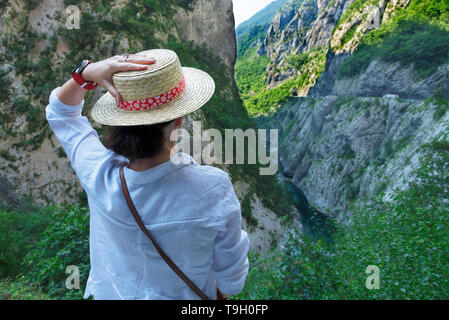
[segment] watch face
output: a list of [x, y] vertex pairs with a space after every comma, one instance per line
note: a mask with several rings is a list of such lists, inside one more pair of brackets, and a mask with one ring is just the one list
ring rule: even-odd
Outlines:
[[76, 66], [72, 72], [73, 73], [81, 74], [81, 73], [89, 63], [89, 61], [88, 60], [84, 60], [77, 65], [79, 66]]

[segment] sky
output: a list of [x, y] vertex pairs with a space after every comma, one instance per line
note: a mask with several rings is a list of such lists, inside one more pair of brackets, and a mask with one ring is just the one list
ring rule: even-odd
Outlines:
[[236, 25], [236, 27], [241, 23], [245, 21], [251, 17], [256, 13], [266, 7], [270, 3], [274, 0], [233, 0], [234, 13]]

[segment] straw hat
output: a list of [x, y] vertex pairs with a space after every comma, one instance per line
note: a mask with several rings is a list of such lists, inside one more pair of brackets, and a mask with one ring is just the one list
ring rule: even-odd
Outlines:
[[121, 95], [124, 102], [121, 106], [117, 106], [114, 98], [109, 92], [103, 95], [94, 106], [91, 116], [96, 122], [111, 126], [128, 126], [147, 125], [161, 123], [176, 119], [191, 113], [204, 105], [213, 95], [215, 88], [214, 80], [205, 72], [194, 68], [182, 67], [176, 53], [170, 50], [158, 49], [143, 52], [150, 57], [155, 57], [156, 63], [148, 66], [146, 71], [121, 72], [113, 75], [113, 81], [114, 85]]

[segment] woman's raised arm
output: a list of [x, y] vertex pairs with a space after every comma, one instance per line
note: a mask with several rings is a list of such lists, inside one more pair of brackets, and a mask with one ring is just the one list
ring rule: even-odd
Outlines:
[[[128, 56], [118, 55], [105, 60], [90, 64], [86, 67], [82, 73], [82, 77], [86, 80], [96, 82], [105, 89], [108, 90], [115, 99], [117, 104], [121, 103], [121, 98], [119, 93], [114, 86], [112, 80], [113, 74], [126, 71], [138, 71], [147, 69], [147, 66], [155, 63], [155, 59], [144, 54], [137, 54]], [[75, 106], [81, 104], [87, 91], [79, 86], [72, 78], [58, 91], [57, 96], [62, 103]]]

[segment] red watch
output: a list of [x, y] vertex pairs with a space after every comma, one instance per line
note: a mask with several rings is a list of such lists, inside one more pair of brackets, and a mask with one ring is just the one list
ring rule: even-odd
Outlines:
[[81, 63], [76, 66], [72, 72], [72, 77], [79, 86], [87, 90], [92, 90], [99, 86], [98, 85], [97, 83], [91, 81], [87, 81], [83, 78], [81, 74], [84, 70], [91, 62], [87, 60], [82, 60]]

